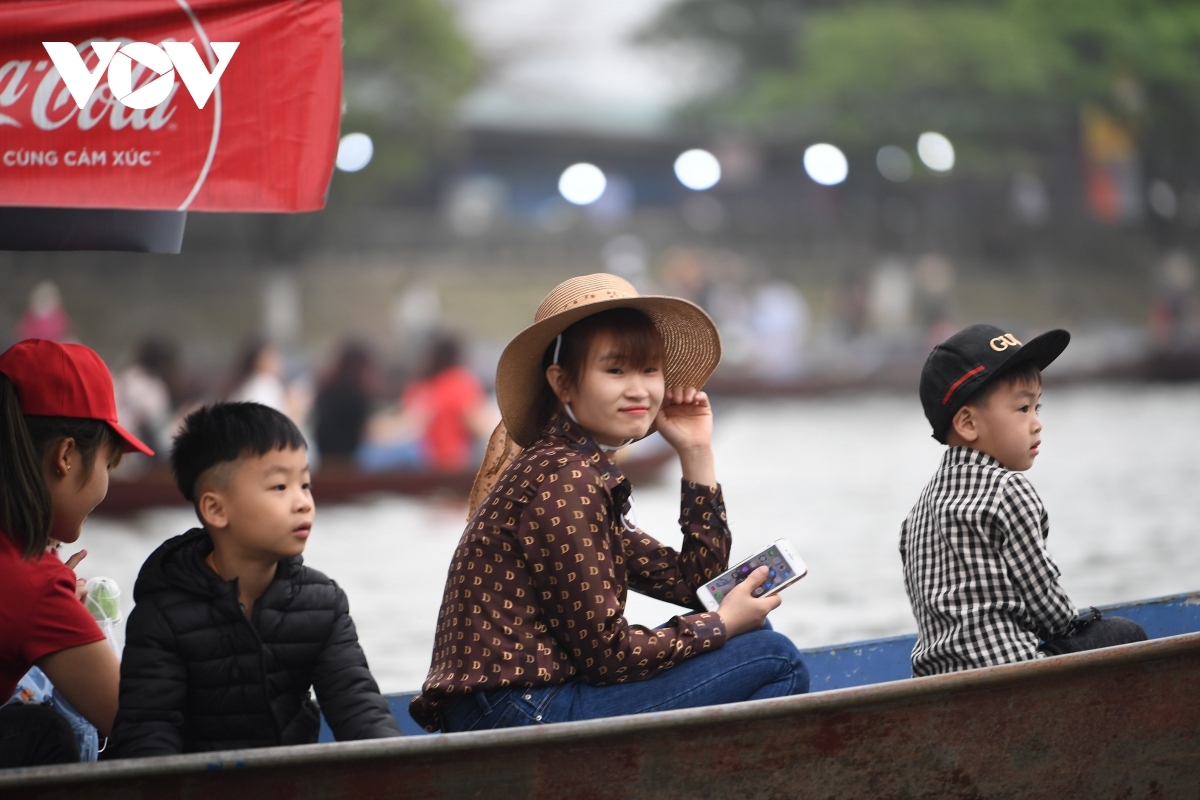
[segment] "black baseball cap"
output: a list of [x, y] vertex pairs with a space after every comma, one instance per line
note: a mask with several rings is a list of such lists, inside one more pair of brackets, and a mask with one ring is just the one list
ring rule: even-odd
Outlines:
[[933, 437], [943, 445], [955, 412], [986, 385], [1021, 363], [1034, 362], [1042, 371], [1064, 351], [1070, 340], [1067, 330], [1057, 329], [1046, 332], [1023, 344], [1012, 334], [992, 325], [976, 324], [962, 330], [935, 347], [927, 359], [921, 373], [919, 391], [925, 414], [933, 429]]

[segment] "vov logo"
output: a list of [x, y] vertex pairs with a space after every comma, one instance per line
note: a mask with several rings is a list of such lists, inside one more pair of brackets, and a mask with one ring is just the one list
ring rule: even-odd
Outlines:
[[[79, 109], [84, 108], [107, 68], [109, 90], [118, 102], [131, 109], [150, 109], [164, 102], [170, 96], [176, 72], [199, 108], [203, 109], [240, 43], [236, 42], [211, 42], [211, 47], [217, 58], [217, 65], [209, 72], [191, 42], [164, 41], [161, 47], [145, 42], [94, 41], [91, 46], [99, 61], [94, 70], [89, 71], [79, 49], [71, 42], [42, 42]], [[133, 88], [134, 61], [160, 76], [136, 89]]]

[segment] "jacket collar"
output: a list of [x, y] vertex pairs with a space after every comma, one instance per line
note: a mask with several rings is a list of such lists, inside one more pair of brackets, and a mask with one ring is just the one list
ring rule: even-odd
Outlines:
[[[170, 539], [154, 551], [144, 564], [135, 583], [134, 592], [135, 601], [147, 593], [167, 588], [181, 589], [208, 598], [232, 597], [236, 603], [236, 581], [225, 581], [207, 565], [205, 558], [214, 549], [211, 537], [203, 528], [195, 528], [182, 535]], [[272, 584], [290, 578], [303, 562], [302, 555], [283, 559], [279, 563]]]
[[566, 444], [581, 455], [591, 461], [600, 474], [603, 484], [610, 494], [617, 493], [619, 486], [624, 485], [624, 492], [629, 492], [629, 482], [621, 470], [601, 447], [583, 428], [560, 412], [553, 415], [543, 430], [542, 439], [552, 444]]

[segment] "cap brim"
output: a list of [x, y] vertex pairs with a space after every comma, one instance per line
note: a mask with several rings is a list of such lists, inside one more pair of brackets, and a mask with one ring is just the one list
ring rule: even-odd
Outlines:
[[153, 450], [118, 424], [109, 420], [108, 423], [123, 441], [124, 445], [123, 452], [138, 452], [153, 457], [155, 454]]
[[1042, 334], [1036, 337], [1015, 350], [1013, 354], [993, 375], [992, 379], [1008, 371], [1021, 363], [1032, 362], [1038, 366], [1039, 370], [1045, 370], [1067, 347], [1071, 338], [1068, 331], [1061, 329], [1055, 329]]

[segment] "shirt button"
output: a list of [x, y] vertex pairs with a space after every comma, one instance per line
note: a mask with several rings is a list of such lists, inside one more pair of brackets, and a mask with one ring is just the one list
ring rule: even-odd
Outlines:
[[530, 701], [532, 696], [531, 695], [531, 694], [526, 693], [523, 697], [524, 700], [529, 701]]
[[535, 716], [535, 720], [537, 721], [541, 721], [542, 719], [542, 714], [541, 716], [540, 714]]

